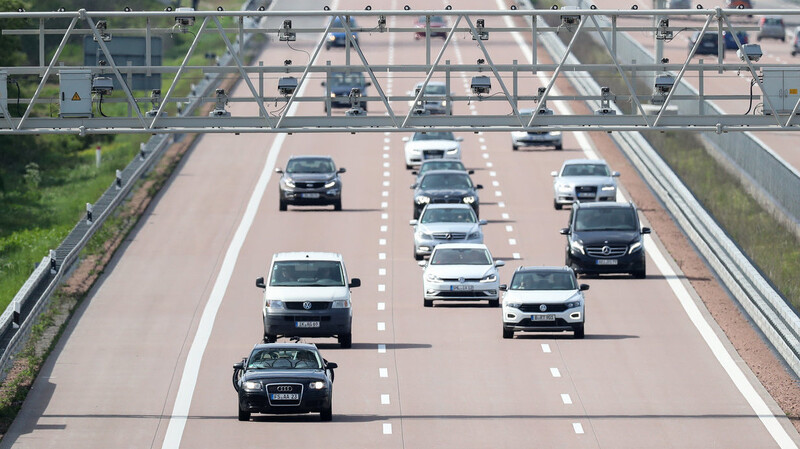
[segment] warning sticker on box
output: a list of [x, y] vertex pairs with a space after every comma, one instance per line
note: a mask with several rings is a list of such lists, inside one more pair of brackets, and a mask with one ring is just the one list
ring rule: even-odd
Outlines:
[[78, 93], [76, 91], [72, 97], [72, 101], [80, 101], [81, 99]]

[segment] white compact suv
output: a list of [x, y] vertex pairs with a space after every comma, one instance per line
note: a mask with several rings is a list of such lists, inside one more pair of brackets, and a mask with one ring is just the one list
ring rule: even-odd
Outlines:
[[360, 279], [354, 278], [348, 282], [346, 269], [341, 254], [322, 252], [286, 252], [273, 255], [266, 282], [262, 276], [256, 280], [256, 286], [264, 289], [263, 318], [265, 343], [275, 342], [278, 337], [336, 337], [342, 348], [350, 348], [352, 341], [352, 324], [351, 289], [361, 285]]
[[512, 339], [515, 332], [550, 332], [573, 331], [576, 339], [584, 338], [585, 306], [583, 292], [590, 288], [587, 284], [578, 284], [575, 273], [570, 267], [563, 267], [520, 267], [514, 272], [510, 285], [500, 284], [500, 290], [504, 291], [502, 305], [503, 338]]

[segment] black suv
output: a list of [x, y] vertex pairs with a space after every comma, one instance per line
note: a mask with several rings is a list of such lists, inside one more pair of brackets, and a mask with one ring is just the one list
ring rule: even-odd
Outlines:
[[476, 216], [479, 216], [479, 199], [477, 190], [483, 188], [481, 184], [474, 185], [467, 172], [459, 170], [433, 170], [424, 174], [419, 181], [410, 187], [415, 190], [413, 218], [418, 219], [423, 208], [430, 203], [462, 203], [471, 205], [475, 212]]
[[294, 156], [289, 159], [285, 171], [276, 167], [275, 172], [282, 175], [279, 182], [279, 208], [282, 212], [287, 210], [287, 205], [334, 205], [334, 210], [341, 211], [341, 193], [342, 185], [339, 174], [346, 172], [345, 168], [337, 169], [331, 157], [323, 156]]
[[651, 233], [649, 228], [640, 226], [637, 210], [633, 203], [604, 202], [602, 203], [574, 203], [569, 220], [569, 227], [561, 229], [561, 234], [567, 237], [565, 264], [575, 269], [577, 273], [589, 274], [612, 273], [629, 273], [638, 278], [645, 278], [646, 274], [645, 255], [642, 235]]

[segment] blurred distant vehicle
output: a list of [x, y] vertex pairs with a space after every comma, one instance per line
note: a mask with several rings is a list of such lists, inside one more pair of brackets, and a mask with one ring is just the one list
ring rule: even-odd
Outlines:
[[[345, 31], [333, 31], [328, 34], [325, 45], [327, 50], [333, 47], [346, 47], [347, 35]], [[333, 18], [331, 26], [332, 29], [339, 29], [343, 28], [343, 23], [339, 16]], [[352, 29], [357, 27], [356, 20], [349, 16], [348, 22], [348, 26]], [[358, 42], [358, 32], [352, 32], [353, 38], [357, 44]]]
[[669, 9], [690, 9], [691, 7], [691, 1], [689, 0], [667, 0], [666, 7]]
[[[723, 35], [726, 49], [737, 50], [738, 48], [734, 39], [733, 38], [733, 34], [729, 31], [723, 31]], [[749, 43], [749, 38], [748, 34], [744, 31], [740, 31], [736, 33], [736, 35], [742, 45]]]
[[[691, 51], [697, 40], [701, 39], [700, 45], [698, 47], [695, 54], [698, 55], [706, 54], [713, 55], [718, 55], [718, 36], [717, 32], [705, 32], [700, 38], [700, 32], [698, 31], [693, 34], [689, 39], [689, 50]], [[723, 48], [723, 52], [722, 56], [724, 57], [724, 45]]]
[[[414, 108], [416, 113], [427, 114], [446, 114], [448, 111], [447, 104], [448, 93], [446, 83], [439, 81], [430, 81], [426, 86], [424, 96], [424, 100], [421, 99], [415, 107], [413, 101], [409, 101], [409, 106]], [[419, 82], [415, 86], [413, 90], [406, 92], [410, 96], [416, 96], [418, 90], [422, 88], [423, 82]]]
[[757, 37], [758, 42], [763, 38], [767, 38], [778, 39], [785, 42], [786, 36], [786, 31], [784, 22], [782, 17], [778, 16], [763, 16], [759, 22], [759, 31]]
[[753, 7], [753, 2], [750, 0], [726, 0], [725, 3], [727, 8], [733, 8], [752, 9]]
[[[436, 37], [447, 38], [447, 24], [445, 20], [442, 16], [430, 16], [430, 37]], [[415, 39], [420, 39], [425, 37], [426, 33], [426, 16], [419, 16], [413, 25], [420, 30], [415, 32]]]
[[800, 53], [800, 26], [799, 26], [795, 28], [794, 33], [793, 47], [791, 52], [792, 56], [794, 56], [799, 53]]

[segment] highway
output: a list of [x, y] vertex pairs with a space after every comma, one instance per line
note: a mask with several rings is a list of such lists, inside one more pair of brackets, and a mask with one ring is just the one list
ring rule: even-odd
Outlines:
[[[204, 135], [190, 151], [78, 311], [43, 370], [0, 448], [180, 448], [253, 447], [453, 448], [548, 447], [573, 448], [796, 448], [800, 437], [736, 355], [689, 286], [658, 242], [659, 222], [650, 222], [655, 234], [647, 242], [648, 279], [620, 276], [580, 279], [588, 284], [586, 339], [574, 340], [570, 334], [519, 335], [512, 340], [501, 339], [500, 309], [462, 302], [423, 308], [421, 271], [412, 254], [410, 172], [404, 168], [402, 133], [360, 133], [356, 134]], [[327, 359], [337, 363], [332, 423], [320, 423], [317, 415], [281, 416], [254, 415], [252, 422], [236, 421], [236, 394], [231, 385], [232, 367], [262, 338], [261, 290], [255, 286], [274, 252], [296, 250], [341, 252], [351, 277], [361, 277], [362, 287], [353, 290], [353, 348], [340, 350], [334, 339], [313, 339]], [[512, 152], [508, 134], [463, 134], [463, 159], [481, 190], [481, 218], [487, 219], [486, 242], [495, 257], [506, 261], [500, 280], [507, 283], [517, 265], [563, 264], [564, 238], [557, 231], [566, 225], [569, 210], [553, 210], [551, 173], [566, 159], [598, 154], [590, 135], [566, 133], [563, 151], [536, 150]], [[343, 209], [291, 207], [279, 213], [275, 169], [296, 153], [330, 155], [344, 168]], [[377, 32], [361, 35], [361, 45], [370, 63], [418, 63], [425, 58], [423, 43], [408, 36]], [[499, 35], [486, 42], [495, 64], [525, 59], [525, 53], [512, 37]], [[460, 36], [446, 55], [454, 62], [473, 61], [483, 55], [469, 36]], [[511, 108], [497, 101], [456, 105], [456, 114], [500, 114]], [[307, 61], [306, 54], [272, 41], [260, 59]], [[403, 94], [422, 78], [383, 75], [380, 79], [388, 93]], [[342, 49], [323, 51], [317, 64], [344, 62]], [[233, 115], [257, 115], [256, 107], [232, 103], [229, 109]], [[318, 9], [320, 3], [299, 0], [280, 7]], [[297, 115], [320, 113], [323, 105], [301, 104]], [[332, 2], [333, 9], [363, 9], [361, 2]], [[459, 9], [488, 8], [487, 2], [464, 0]], [[291, 46], [310, 52], [313, 43], [299, 39]], [[408, 1], [412, 9], [440, 6]], [[542, 83], [530, 76], [530, 95]], [[370, 103], [370, 114], [381, 114], [380, 105]], [[452, 83], [459, 94], [468, 90], [459, 82]], [[316, 78], [306, 88], [322, 91]], [[472, 73], [454, 77], [467, 83]], [[390, 10], [406, 4], [392, 0]]]

